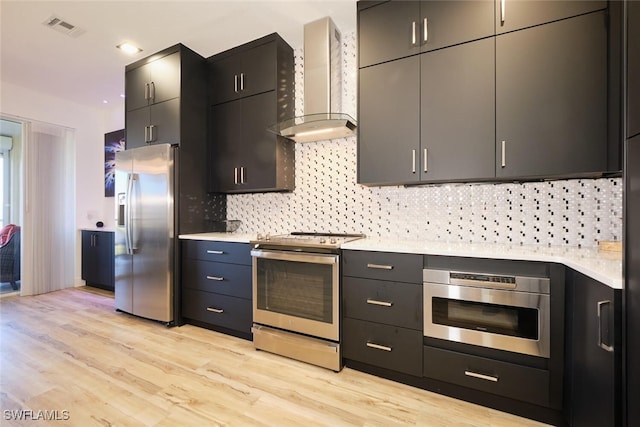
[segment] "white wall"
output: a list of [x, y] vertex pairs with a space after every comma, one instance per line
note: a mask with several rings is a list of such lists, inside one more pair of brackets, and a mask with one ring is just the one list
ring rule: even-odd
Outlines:
[[[109, 227], [114, 225], [113, 198], [105, 198], [103, 178], [104, 174], [104, 133], [124, 128], [124, 109], [122, 104], [106, 110], [101, 106], [92, 108], [1, 81], [0, 114], [10, 117], [22, 119], [27, 121], [32, 120], [45, 122], [75, 129], [76, 137], [76, 228], [95, 226], [96, 221], [101, 220]], [[80, 233], [78, 232], [76, 251], [76, 284], [80, 284], [81, 259], [80, 254]]]

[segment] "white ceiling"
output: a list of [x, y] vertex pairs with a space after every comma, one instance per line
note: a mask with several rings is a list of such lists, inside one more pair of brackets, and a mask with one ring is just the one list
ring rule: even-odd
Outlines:
[[[124, 93], [124, 69], [126, 65], [177, 43], [182, 43], [205, 57], [277, 31], [295, 49], [303, 46], [303, 24], [330, 15], [342, 32], [354, 31], [356, 24], [356, 0], [341, 0], [319, 1], [306, 0], [166, 1], [162, 0], [146, 1], [98, 1], [94, 0], [54, 1], [0, 0], [0, 77], [2, 81], [46, 93], [92, 107], [109, 108], [123, 104], [120, 95]], [[43, 25], [52, 14], [87, 31], [75, 39]], [[125, 41], [130, 41], [142, 48], [144, 52], [131, 56], [126, 55], [114, 47]]]

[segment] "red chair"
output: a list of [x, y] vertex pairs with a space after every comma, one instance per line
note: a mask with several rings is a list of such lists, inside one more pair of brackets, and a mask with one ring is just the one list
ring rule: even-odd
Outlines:
[[17, 281], [20, 281], [20, 227], [13, 224], [8, 224], [0, 230], [0, 283], [10, 282], [12, 289], [17, 290], [19, 287]]

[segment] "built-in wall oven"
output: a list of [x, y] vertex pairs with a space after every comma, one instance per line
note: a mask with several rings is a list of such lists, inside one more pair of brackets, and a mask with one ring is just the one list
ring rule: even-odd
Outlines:
[[424, 299], [424, 336], [546, 358], [550, 357], [550, 279], [542, 277], [528, 277], [481, 273], [425, 269], [423, 273]]
[[339, 309], [340, 305], [340, 244], [363, 236], [357, 235], [318, 235], [314, 233], [294, 233], [284, 236], [261, 236], [252, 242], [253, 290], [253, 341], [256, 348], [300, 360], [337, 371], [341, 369]]

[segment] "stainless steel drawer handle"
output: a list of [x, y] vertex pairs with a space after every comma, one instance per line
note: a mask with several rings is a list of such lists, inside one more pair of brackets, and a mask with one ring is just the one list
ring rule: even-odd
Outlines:
[[385, 351], [390, 352], [392, 351], [392, 347], [390, 347], [373, 343], [369, 342], [367, 342], [366, 345], [368, 347], [376, 349]]
[[379, 300], [367, 299], [366, 302], [368, 304], [374, 305], [387, 307], [391, 307], [393, 304], [392, 302], [380, 301]]
[[369, 263], [368, 262], [367, 267], [373, 269], [392, 270], [394, 266], [390, 265], [383, 265], [377, 264]]
[[209, 280], [219, 281], [223, 281], [224, 279], [223, 277], [211, 276], [207, 275], [206, 278]]
[[603, 342], [602, 331], [603, 316], [602, 315], [602, 306], [611, 304], [611, 300], [605, 300], [603, 301], [598, 301], [597, 304], [598, 329], [598, 346], [602, 349], [608, 352], [614, 352], [614, 347], [606, 344]]
[[219, 309], [211, 307], [207, 307], [206, 310], [211, 312], [218, 313], [223, 313], [224, 311], [223, 309]]
[[470, 371], [464, 371], [465, 375], [471, 377], [489, 381], [494, 382], [498, 382], [499, 378], [498, 377], [481, 374]]
[[224, 254], [224, 251], [212, 250], [207, 250], [207, 253], [210, 254], [215, 254], [219, 255]]

